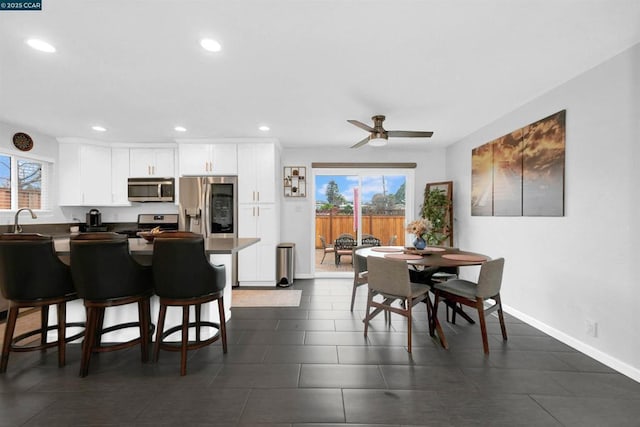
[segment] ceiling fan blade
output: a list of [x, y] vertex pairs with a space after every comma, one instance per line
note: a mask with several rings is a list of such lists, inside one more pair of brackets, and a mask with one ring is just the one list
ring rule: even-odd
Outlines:
[[359, 121], [355, 120], [346, 120], [350, 123], [360, 128], [369, 132], [375, 132], [375, 129]]
[[358, 148], [364, 145], [369, 142], [370, 138], [369, 136], [368, 136], [354, 145], [349, 148]]
[[389, 137], [431, 137], [434, 133], [430, 131], [388, 131], [387, 133]]

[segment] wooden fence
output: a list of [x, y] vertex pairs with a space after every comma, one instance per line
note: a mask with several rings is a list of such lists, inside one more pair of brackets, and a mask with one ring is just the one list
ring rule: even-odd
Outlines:
[[[404, 245], [405, 227], [405, 220], [404, 216], [375, 215], [364, 215], [361, 219], [362, 234], [370, 234], [380, 239], [382, 245], [387, 245], [393, 235], [397, 236], [396, 245]], [[323, 248], [319, 236], [323, 236], [328, 244], [334, 241], [340, 234], [347, 233], [351, 234], [355, 237], [355, 233], [353, 225], [353, 215], [321, 214], [316, 214], [316, 240], [315, 245], [316, 249]]]
[[[34, 209], [41, 209], [41, 194], [39, 190], [36, 191], [32, 190], [23, 190], [18, 193], [18, 207], [28, 207]], [[5, 210], [11, 209], [11, 190], [7, 188], [0, 188], [0, 209]]]

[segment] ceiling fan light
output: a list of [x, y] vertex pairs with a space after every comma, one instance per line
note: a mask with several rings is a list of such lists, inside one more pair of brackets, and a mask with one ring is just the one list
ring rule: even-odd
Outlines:
[[374, 147], [381, 147], [386, 145], [387, 144], [387, 140], [386, 135], [379, 134], [376, 134], [372, 135], [369, 141], [369, 145], [373, 146]]

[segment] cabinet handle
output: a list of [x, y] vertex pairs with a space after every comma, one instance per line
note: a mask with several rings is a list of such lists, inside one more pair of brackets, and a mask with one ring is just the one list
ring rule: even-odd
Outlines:
[[258, 205], [257, 210], [257, 216], [260, 216], [260, 208]]
[[155, 174], [155, 166], [152, 166], [152, 174], [156, 175]]
[[259, 203], [260, 199], [259, 191], [256, 191], [257, 196], [257, 200]]

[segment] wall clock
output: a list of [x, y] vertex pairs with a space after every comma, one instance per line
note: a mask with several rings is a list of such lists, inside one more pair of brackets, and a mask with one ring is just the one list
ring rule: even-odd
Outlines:
[[30, 151], [33, 147], [33, 141], [31, 137], [25, 133], [19, 132], [13, 135], [13, 143], [15, 147], [22, 151]]

